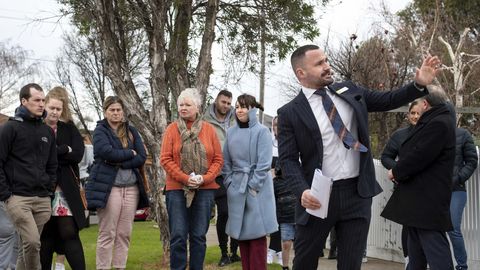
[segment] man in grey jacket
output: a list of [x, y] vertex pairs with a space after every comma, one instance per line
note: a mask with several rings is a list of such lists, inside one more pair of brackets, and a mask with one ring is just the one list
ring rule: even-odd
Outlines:
[[[228, 236], [225, 232], [225, 229], [228, 218], [228, 208], [225, 187], [223, 183], [223, 177], [220, 175], [215, 179], [220, 188], [216, 190], [215, 196], [215, 200], [217, 208], [217, 216], [216, 229], [222, 256], [218, 264], [219, 266], [223, 266], [241, 260], [237, 254], [238, 242], [234, 239], [230, 238], [230, 247], [231, 255], [229, 256], [227, 247], [228, 243]], [[221, 90], [218, 94], [214, 102], [207, 109], [204, 115], [204, 120], [213, 125], [214, 127], [221, 146], [223, 151], [226, 134], [226, 130], [235, 123], [234, 109], [231, 105], [232, 99], [232, 93], [227, 90]]]

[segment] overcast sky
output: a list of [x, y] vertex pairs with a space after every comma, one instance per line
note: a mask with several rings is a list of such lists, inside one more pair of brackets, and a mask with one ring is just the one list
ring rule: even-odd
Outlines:
[[[2, 4], [0, 8], [0, 42], [9, 40], [11, 45], [19, 45], [32, 52], [32, 60], [39, 61], [44, 67], [51, 66], [56, 56], [63, 46], [62, 33], [72, 31], [68, 19], [64, 18], [57, 22], [60, 7], [55, 0], [17, 0], [13, 1], [1, 0]], [[372, 23], [378, 17], [372, 9], [379, 6], [380, 0], [332, 0], [324, 12], [318, 12], [321, 17], [319, 24], [321, 35], [315, 42], [322, 45], [326, 37], [327, 32], [331, 31], [329, 39], [333, 42], [344, 40], [353, 33], [359, 35], [359, 40], [363, 40], [372, 35], [368, 32]], [[275, 116], [277, 108], [286, 102], [279, 94], [279, 82], [289, 80], [293, 75], [287, 63], [280, 63], [268, 69], [265, 98], [265, 113]], [[234, 100], [241, 92], [252, 94], [258, 97], [259, 85], [258, 78], [254, 76], [249, 76], [244, 78], [240, 84], [228, 86], [234, 93]], [[396, 11], [405, 7], [411, 0], [385, 0], [390, 10]], [[214, 64], [215, 73], [211, 80], [213, 84], [220, 82], [219, 74], [223, 68], [220, 64]], [[35, 18], [51, 18], [40, 22], [31, 22]]]

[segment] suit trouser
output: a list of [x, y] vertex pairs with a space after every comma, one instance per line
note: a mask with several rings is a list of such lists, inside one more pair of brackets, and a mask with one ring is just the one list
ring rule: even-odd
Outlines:
[[14, 195], [7, 200], [6, 209], [19, 235], [22, 245], [19, 250], [16, 269], [19, 270], [41, 270], [40, 257], [40, 237], [44, 224], [50, 219], [51, 213], [51, 201], [50, 197], [26, 197]]
[[[217, 236], [222, 255], [227, 254], [228, 256], [228, 248], [227, 248], [229, 236], [225, 233], [226, 225], [228, 218], [228, 208], [227, 195], [215, 198], [215, 202], [217, 206], [217, 215], [216, 228]], [[238, 241], [230, 237], [230, 251], [232, 255], [237, 253], [238, 245]]]
[[409, 262], [406, 270], [425, 270], [428, 262], [431, 270], [453, 270], [453, 264], [448, 240], [445, 232], [430, 230], [426, 230], [413, 227], [408, 227], [408, 242]]
[[310, 215], [307, 224], [303, 225], [297, 224], [296, 231], [296, 237], [294, 242], [295, 256], [293, 264], [293, 269], [300, 270], [312, 270], [317, 269], [319, 257], [323, 250], [324, 244], [331, 229], [335, 225], [337, 241], [337, 269], [344, 270], [361, 270], [362, 258], [366, 245], [371, 215], [372, 198], [363, 198], [358, 195], [357, 188], [357, 178], [352, 179], [338, 180], [333, 183], [329, 204], [327, 219], [321, 219]]
[[8, 268], [15, 269], [17, 259], [18, 249], [18, 237], [14, 226], [6, 212], [4, 202], [0, 202], [0, 270], [3, 270]]

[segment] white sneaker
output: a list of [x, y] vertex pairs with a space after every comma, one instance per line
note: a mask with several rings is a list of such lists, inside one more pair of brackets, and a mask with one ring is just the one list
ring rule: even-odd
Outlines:
[[270, 249], [268, 249], [267, 254], [267, 264], [271, 264], [273, 263], [275, 254], [276, 254], [274, 250]]
[[282, 258], [282, 253], [281, 251], [276, 253], [277, 261], [278, 264], [283, 265]]
[[365, 256], [363, 257], [362, 258], [362, 263], [367, 263], [368, 261], [367, 257]]
[[406, 270], [409, 262], [409, 257], [407, 257], [409, 256], [405, 257], [405, 268]]
[[55, 263], [55, 267], [54, 270], [65, 270], [65, 268], [64, 264], [60, 263]]

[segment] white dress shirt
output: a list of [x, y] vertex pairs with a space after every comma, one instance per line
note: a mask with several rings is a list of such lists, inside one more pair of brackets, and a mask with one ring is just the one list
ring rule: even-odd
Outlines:
[[[335, 132], [331, 123], [323, 106], [322, 97], [314, 93], [317, 89], [301, 88], [306, 97], [310, 105], [320, 130], [323, 143], [323, 157], [322, 174], [335, 180], [345, 179], [359, 176], [360, 158], [360, 152], [345, 147], [343, 143]], [[354, 138], [358, 140], [358, 134], [356, 117], [353, 108], [346, 102], [329, 91], [327, 91], [344, 123], [347, 129], [350, 131]]]

